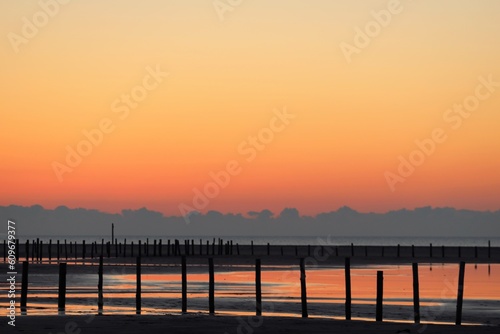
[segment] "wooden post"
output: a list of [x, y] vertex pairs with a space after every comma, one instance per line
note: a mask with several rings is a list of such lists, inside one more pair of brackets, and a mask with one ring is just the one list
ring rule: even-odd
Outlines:
[[429, 248], [430, 255], [431, 259], [433, 256], [433, 248], [432, 250], [433, 247], [431, 242]]
[[398, 244], [397, 247], [397, 257], [400, 257], [400, 244]]
[[186, 257], [182, 256], [181, 260], [182, 264], [182, 313], [186, 313], [187, 311], [187, 280], [186, 261]]
[[167, 246], [167, 256], [170, 256], [171, 248], [171, 243], [170, 239], [168, 239]]
[[458, 289], [457, 297], [456, 318], [456, 325], [461, 325], [462, 317], [463, 294], [464, 286], [465, 263], [465, 262], [461, 261], [463, 262], [460, 262], [459, 272]]
[[131, 245], [131, 257], [134, 257], [134, 243], [132, 240]]
[[27, 301], [28, 283], [28, 261], [24, 261], [22, 267], [22, 272], [21, 293], [21, 312], [26, 312]]
[[35, 259], [35, 253], [37, 245], [35, 242], [35, 240], [32, 240], [32, 254], [31, 259], [33, 263]]
[[202, 255], [203, 253], [203, 243], [201, 238], [200, 240], [199, 251], [199, 255]]
[[59, 285], [58, 304], [58, 308], [59, 312], [64, 312], [65, 310], [66, 294], [66, 263], [60, 263], [59, 268]]
[[127, 255], [126, 251], [127, 247], [126, 249], [127, 245], [127, 240], [125, 237], [123, 247], [123, 256], [126, 257]]
[[214, 267], [213, 258], [209, 258], [209, 307], [209, 313], [213, 315], [215, 310], [214, 299]]
[[[37, 259], [41, 262], [42, 262], [43, 256], [43, 241], [40, 241], [39, 246], [39, 259]], [[18, 247], [15, 248], [18, 249]], [[18, 240], [17, 238], [16, 240]], [[477, 247], [476, 248], [477, 250]]]
[[53, 240], [49, 239], [49, 243], [48, 252], [49, 263], [51, 262], [52, 252], [52, 241]]
[[86, 255], [86, 249], [85, 240], [83, 240], [82, 243], [82, 259], [85, 259]]
[[382, 321], [383, 317], [383, 271], [377, 271], [377, 289], [376, 310], [376, 321]]
[[162, 239], [159, 240], [158, 248], [159, 256], [162, 257]]
[[136, 260], [136, 314], [141, 314], [141, 258], [139, 255]]
[[442, 245], [442, 256], [444, 259], [445, 255], [445, 247], [446, 246]]
[[414, 320], [416, 324], [420, 323], [420, 309], [419, 300], [420, 302], [419, 295], [419, 280], [418, 267], [418, 263], [413, 263], [412, 265], [413, 277], [413, 292], [414, 314]]
[[64, 242], [65, 252], [65, 257], [67, 261], [68, 258], [68, 251], [66, 238]]
[[112, 223], [112, 233], [111, 238], [112, 242], [114, 242], [114, 238], [115, 240], [114, 235], [114, 223]]
[[236, 243], [237, 253], [237, 255], [240, 255], [240, 252], [239, 243]]
[[300, 272], [301, 292], [301, 299], [302, 311], [302, 315], [303, 319], [308, 317], [307, 305], [307, 301], [306, 280], [306, 276], [304, 259], [302, 257], [300, 260]]
[[267, 243], [267, 255], [270, 255], [270, 245], [271, 244]]
[[103, 258], [101, 255], [99, 258], [98, 281], [98, 314], [102, 316], [103, 306]]
[[138, 243], [138, 256], [140, 257], [142, 253], [141, 244], [141, 240], [139, 240]]
[[193, 238], [191, 241], [191, 255], [195, 255], [195, 244]]
[[[26, 242], [26, 261], [29, 261], [29, 255], [30, 245], [29, 238]], [[5, 257], [5, 252], [4, 255]], [[5, 240], [4, 241], [5, 243]]]
[[262, 314], [262, 308], [261, 287], [261, 261], [260, 259], [256, 259], [255, 270], [256, 294], [256, 316], [261, 316]]
[[492, 241], [488, 240], [488, 258], [491, 258], [491, 242]]
[[118, 243], [116, 239], [114, 244], [115, 246], [115, 257], [118, 257], [119, 255]]
[[111, 243], [109, 242], [107, 242], [106, 247], [107, 253], [107, 257], [110, 258], [111, 254]]
[[351, 286], [350, 265], [350, 258], [346, 257], [348, 258], [345, 258], [345, 291], [346, 295], [345, 300], [345, 308], [346, 320], [351, 320]]
[[153, 252], [153, 256], [157, 256], [157, 241], [158, 240], [154, 239]]
[[206, 242], [206, 255], [209, 255], [209, 248], [210, 244], [208, 239]]

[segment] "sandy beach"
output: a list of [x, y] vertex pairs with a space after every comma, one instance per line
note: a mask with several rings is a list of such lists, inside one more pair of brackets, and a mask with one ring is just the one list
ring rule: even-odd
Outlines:
[[385, 333], [424, 333], [428, 334], [437, 333], [441, 334], [452, 333], [462, 334], [491, 333], [498, 333], [498, 327], [490, 326], [467, 326], [414, 324], [400, 323], [383, 323], [355, 321], [343, 321], [323, 319], [310, 319], [275, 317], [210, 316], [204, 315], [163, 316], [132, 315], [128, 316], [31, 316], [18, 318], [15, 328], [10, 326], [6, 329], [5, 322], [0, 325], [3, 333], [39, 333], [110, 334], [115, 333], [128, 334], [146, 332], [151, 334], [160, 333], [190, 333], [219, 334], [288, 333], [362, 333], [366, 334]]

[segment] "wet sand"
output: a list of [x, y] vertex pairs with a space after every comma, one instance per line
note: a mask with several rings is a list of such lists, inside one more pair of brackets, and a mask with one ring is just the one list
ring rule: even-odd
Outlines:
[[498, 333], [499, 328], [492, 326], [477, 326], [429, 325], [423, 324], [415, 325], [403, 323], [383, 323], [355, 321], [344, 321], [324, 319], [312, 319], [272, 317], [225, 316], [191, 315], [174, 316], [170, 315], [164, 316], [132, 315], [128, 316], [117, 315], [113, 316], [33, 316], [17, 317], [16, 327], [6, 326], [4, 321], [0, 326], [2, 333], [55, 333], [82, 334], [109, 334], [118, 333], [122, 334], [143, 333], [153, 334], [158, 333], [193, 333], [214, 334], [293, 333], [361, 333], [365, 334], [386, 333], [424, 333], [429, 334], [464, 333]]

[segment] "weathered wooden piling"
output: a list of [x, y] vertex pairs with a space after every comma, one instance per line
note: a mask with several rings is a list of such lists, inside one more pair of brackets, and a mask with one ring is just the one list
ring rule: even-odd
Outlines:
[[103, 258], [101, 255], [99, 258], [98, 281], [98, 314], [101, 315], [103, 310]]
[[461, 325], [462, 319], [463, 294], [464, 286], [465, 264], [466, 263], [462, 261], [459, 265], [459, 270], [458, 289], [457, 296], [456, 317], [456, 325]]
[[351, 298], [351, 285], [350, 264], [350, 258], [346, 257], [348, 258], [345, 258], [345, 295], [346, 293], [345, 302], [345, 312], [346, 320], [351, 320], [351, 303], [352, 299]]
[[65, 310], [66, 298], [66, 276], [67, 270], [66, 263], [60, 263], [59, 266], [59, 282], [58, 303], [58, 308], [59, 312], [64, 312]]
[[261, 261], [260, 259], [256, 259], [255, 265], [255, 269], [256, 295], [256, 316], [261, 316], [262, 314], [262, 307], [261, 286]]
[[213, 258], [208, 258], [209, 264], [209, 312], [210, 314], [214, 314], [215, 310], [214, 295], [214, 286], [215, 288], [214, 279], [214, 265]]
[[28, 287], [28, 280], [29, 266], [28, 261], [24, 261], [22, 265], [22, 271], [21, 292], [21, 299], [20, 304], [21, 308], [21, 312], [26, 312], [27, 301]]
[[377, 288], [376, 309], [376, 321], [382, 321], [383, 317], [383, 271], [377, 271]]
[[418, 263], [413, 263], [412, 265], [413, 279], [413, 292], [414, 320], [416, 324], [420, 323], [420, 308], [419, 287], [419, 280], [418, 267]]
[[136, 314], [141, 314], [141, 258], [139, 255], [136, 259]]
[[302, 315], [303, 319], [308, 317], [307, 302], [307, 298], [306, 279], [306, 275], [304, 259], [302, 257], [300, 260], [300, 272], [301, 292], [301, 297]]
[[186, 261], [186, 257], [184, 256], [183, 255], [181, 259], [182, 269], [182, 313], [186, 313], [187, 311], [187, 276]]

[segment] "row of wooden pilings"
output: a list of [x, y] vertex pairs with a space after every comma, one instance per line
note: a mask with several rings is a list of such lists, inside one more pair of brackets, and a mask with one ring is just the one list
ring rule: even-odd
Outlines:
[[[351, 307], [352, 303], [351, 292], [351, 267], [350, 258], [345, 258], [345, 320], [351, 320]], [[413, 283], [413, 297], [414, 319], [415, 323], [420, 323], [420, 308], [419, 285], [418, 263], [412, 263]], [[262, 292], [261, 269], [261, 259], [255, 259], [255, 282], [256, 316], [262, 316]], [[66, 302], [66, 283], [67, 263], [59, 263], [59, 277], [58, 310], [64, 313]], [[465, 262], [460, 262], [456, 311], [456, 324], [460, 325], [462, 321], [462, 312], [465, 266]], [[307, 298], [306, 271], [304, 258], [300, 258], [300, 275], [301, 295], [302, 317], [307, 318], [308, 316]], [[383, 271], [377, 271], [376, 306], [376, 312], [375, 321], [383, 321]], [[215, 280], [214, 263], [213, 258], [208, 258], [209, 276], [209, 314], [215, 314]], [[186, 257], [182, 255], [181, 262], [181, 279], [182, 283], [181, 302], [181, 312], [187, 313], [187, 270]], [[23, 264], [21, 292], [21, 311], [26, 313], [28, 294], [28, 271], [29, 265], [26, 260]], [[141, 257], [136, 257], [136, 314], [141, 314]], [[100, 255], [98, 274], [98, 313], [102, 314], [104, 305], [103, 282], [103, 257]]]
[[[233, 247], [233, 241], [225, 241], [219, 237], [217, 244], [214, 237], [211, 246], [209, 241], [204, 245], [201, 238], [199, 241], [198, 253], [195, 252], [195, 241], [186, 239], [182, 248], [179, 240], [175, 239], [172, 243], [170, 239], [166, 245], [162, 245], [162, 239], [156, 240], [150, 245], [148, 238], [143, 244], [140, 239], [134, 248], [134, 242], [128, 244], [125, 238], [123, 244], [116, 239], [114, 243], [101, 241], [100, 250], [97, 242], [86, 244], [84, 239], [80, 245], [72, 242], [67, 243], [65, 239], [63, 244], [58, 240], [53, 244], [51, 239], [45, 248], [46, 248], [48, 260], [77, 259], [96, 258], [100, 256], [107, 256], [109, 259], [112, 255], [114, 247], [114, 257], [154, 256], [211, 255], [240, 255], [240, 247], [238, 243]], [[28, 262], [31, 254], [31, 261], [42, 261], [43, 257], [44, 244], [39, 238], [30, 243], [30, 239], [25, 241], [25, 258]], [[439, 256], [434, 251], [435, 248], [440, 248], [440, 255], [443, 259], [446, 255], [446, 246], [437, 247], [429, 244], [429, 252], [428, 256], [431, 258]], [[16, 238], [16, 259], [19, 260], [20, 255], [19, 240]], [[461, 259], [462, 255], [462, 247], [457, 247], [457, 253], [453, 255]], [[7, 245], [4, 239], [3, 253], [5, 263], [7, 254]], [[350, 256], [355, 257], [355, 246], [351, 242], [350, 249]], [[488, 240], [487, 257], [491, 259], [491, 242]], [[401, 246], [398, 244], [396, 248], [396, 256], [401, 258]], [[255, 255], [253, 240], [250, 246], [250, 255]], [[381, 246], [381, 253], [376, 255], [385, 257], [385, 247]], [[411, 245], [411, 257], [415, 257], [415, 246]], [[478, 258], [478, 247], [474, 246], [474, 258]], [[368, 256], [368, 246], [364, 246], [364, 254], [356, 254], [361, 255]], [[267, 243], [267, 255], [271, 255], [271, 245]], [[311, 256], [311, 245], [307, 246], [307, 256]], [[335, 256], [339, 256], [339, 247], [335, 246]], [[319, 246], [322, 257], [324, 254], [324, 246]], [[298, 256], [298, 246], [288, 246], [295, 247], [295, 255]], [[284, 255], [284, 246], [280, 247], [281, 255]], [[81, 246], [80, 255], [77, 251], [77, 246]], [[87, 253], [87, 247], [90, 247], [90, 253]], [[150, 246], [154, 247], [150, 253]], [[55, 252], [53, 252], [53, 246], [55, 246]], [[163, 247], [166, 247], [166, 255]], [[205, 246], [205, 252], [202, 251]]]

